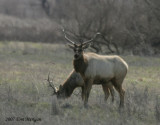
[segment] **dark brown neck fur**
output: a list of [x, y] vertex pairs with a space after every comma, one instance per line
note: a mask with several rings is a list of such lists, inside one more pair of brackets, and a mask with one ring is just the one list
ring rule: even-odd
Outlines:
[[84, 76], [84, 74], [88, 65], [88, 63], [86, 58], [83, 54], [79, 59], [75, 59], [73, 60], [73, 64], [75, 71], [79, 73], [83, 76]]
[[73, 92], [75, 88], [79, 87], [79, 86], [76, 82], [76, 78], [73, 74], [73, 76], [71, 76], [66, 80], [62, 86], [61, 94], [65, 95], [63, 96], [66, 97], [70, 97]]

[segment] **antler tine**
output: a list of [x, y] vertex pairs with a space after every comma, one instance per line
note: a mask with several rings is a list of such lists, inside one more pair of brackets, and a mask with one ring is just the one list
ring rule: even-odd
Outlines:
[[50, 72], [49, 72], [47, 81], [50, 82], [50, 77], [49, 79]]
[[74, 45], [75, 45], [75, 42], [74, 42], [67, 37], [65, 31], [64, 27], [62, 30], [64, 34], [66, 40]]
[[85, 42], [83, 42], [83, 45], [87, 44], [93, 41], [97, 36], [97, 35], [101, 35], [101, 33], [99, 32], [97, 32], [92, 39], [89, 40]]
[[48, 80], [49, 87], [51, 87], [54, 91], [55, 92], [56, 91], [54, 85], [53, 85], [51, 80], [50, 82], [50, 78], [49, 75], [50, 77], [50, 73], [49, 71], [47, 82]]

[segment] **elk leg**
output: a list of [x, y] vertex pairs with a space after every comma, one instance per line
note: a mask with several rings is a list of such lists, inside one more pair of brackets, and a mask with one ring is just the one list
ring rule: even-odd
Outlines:
[[120, 97], [120, 103], [119, 108], [123, 108], [124, 106], [124, 98], [125, 92], [123, 88], [122, 87], [121, 85], [120, 87], [116, 88], [119, 93]]
[[114, 102], [114, 90], [113, 86], [111, 82], [109, 82], [108, 85], [108, 87], [110, 91], [112, 98], [112, 102]]
[[106, 102], [110, 94], [109, 89], [107, 85], [108, 84], [102, 84], [102, 86], [105, 96], [105, 100]]
[[84, 101], [85, 95], [84, 87], [80, 87], [82, 88], [82, 92], [81, 96], [83, 101]]
[[92, 88], [93, 80], [89, 79], [87, 80], [85, 80], [84, 91], [85, 94], [84, 105], [87, 106], [89, 96], [91, 88]]
[[121, 102], [120, 100], [120, 107], [122, 107], [123, 109], [124, 105], [124, 101], [125, 91], [122, 87], [121, 85], [120, 94], [121, 92], [120, 98]]
[[122, 84], [123, 80], [113, 80], [112, 82], [116, 90], [119, 92], [120, 100], [119, 108], [123, 108], [124, 106], [124, 99], [125, 91], [122, 87]]
[[111, 82], [107, 83], [102, 85], [105, 96], [105, 100], [106, 102], [111, 92], [112, 99], [112, 102], [114, 102], [114, 90], [113, 86]]

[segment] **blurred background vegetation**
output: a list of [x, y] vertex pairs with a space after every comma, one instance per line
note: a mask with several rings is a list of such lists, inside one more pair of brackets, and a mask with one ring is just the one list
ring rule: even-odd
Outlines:
[[98, 38], [91, 46], [92, 50], [98, 53], [106, 53], [104, 54], [112, 53], [121, 54], [144, 55], [160, 55], [160, 7], [160, 0], [128, 0], [130, 1], [122, 0], [59, 0], [0, 0], [0, 40], [2, 41], [6, 40], [7, 41], [11, 40], [18, 41], [44, 42], [57, 43], [65, 43], [61, 29], [63, 27], [67, 29], [67, 33], [71, 36], [71, 38], [77, 41], [81, 38], [85, 40], [90, 38], [97, 32], [101, 32], [103, 36]]

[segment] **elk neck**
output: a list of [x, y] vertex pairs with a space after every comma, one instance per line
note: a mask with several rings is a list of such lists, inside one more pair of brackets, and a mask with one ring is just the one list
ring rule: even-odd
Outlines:
[[67, 79], [64, 83], [62, 87], [64, 87], [62, 89], [64, 90], [61, 92], [64, 92], [65, 97], [70, 97], [76, 87], [80, 87], [75, 83], [75, 79], [71, 77]]
[[79, 59], [75, 59], [73, 60], [73, 64], [75, 71], [81, 74], [81, 76], [84, 76], [86, 70], [88, 65], [88, 63], [87, 59], [84, 55], [83, 53], [82, 55]]

